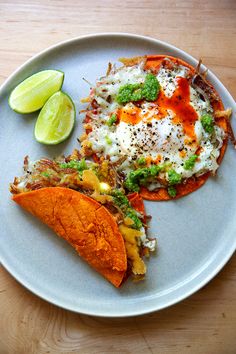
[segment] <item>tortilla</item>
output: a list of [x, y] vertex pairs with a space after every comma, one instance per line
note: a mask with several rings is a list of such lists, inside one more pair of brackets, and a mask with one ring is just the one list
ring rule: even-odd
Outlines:
[[135, 192], [133, 193], [128, 195], [127, 197], [132, 207], [143, 216], [143, 221], [145, 225], [147, 220], [143, 199], [139, 193]]
[[94, 200], [72, 189], [59, 187], [50, 187], [14, 195], [12, 199], [23, 208], [38, 218], [56, 232], [58, 236], [63, 238], [72, 245], [72, 246], [87, 263], [108, 280], [116, 287], [120, 286], [124, 278], [127, 268], [127, 257], [123, 238], [114, 217], [110, 214], [106, 208]]

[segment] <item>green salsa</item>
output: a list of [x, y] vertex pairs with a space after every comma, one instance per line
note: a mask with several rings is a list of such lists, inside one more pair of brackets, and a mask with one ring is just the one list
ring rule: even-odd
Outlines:
[[184, 169], [187, 170], [192, 170], [198, 157], [198, 155], [192, 155], [189, 159], [185, 161], [184, 165]]
[[160, 85], [155, 75], [148, 73], [145, 78], [145, 80], [143, 84], [135, 83], [137, 84], [127, 84], [120, 87], [118, 94], [116, 98], [117, 102], [120, 104], [124, 104], [128, 102], [133, 102], [145, 99], [148, 101], [153, 101], [157, 99], [158, 94], [160, 90]]
[[120, 190], [116, 189], [112, 191], [111, 196], [112, 194], [114, 204], [118, 206], [121, 209], [125, 216], [130, 218], [133, 222], [133, 223], [131, 226], [131, 227], [139, 230], [143, 225], [141, 221], [138, 216], [138, 214], [135, 209], [134, 209], [131, 207], [128, 199]]
[[41, 173], [41, 175], [47, 178], [51, 177], [50, 176], [50, 173], [49, 173], [45, 171]]
[[75, 169], [79, 172], [83, 172], [83, 171], [88, 169], [88, 167], [84, 158], [79, 161], [76, 160], [72, 160], [68, 162], [62, 163], [60, 164], [60, 168], [71, 168]]
[[145, 165], [146, 163], [146, 158], [144, 157], [140, 157], [137, 161], [138, 164], [141, 165]]
[[173, 185], [181, 183], [182, 178], [180, 174], [179, 174], [174, 170], [172, 169], [168, 171], [168, 181], [170, 186], [174, 186]]
[[149, 73], [146, 76], [144, 84], [142, 88], [142, 93], [144, 98], [148, 101], [153, 101], [157, 99], [157, 96], [160, 90], [160, 85], [155, 75]]
[[112, 114], [108, 121], [105, 123], [110, 127], [116, 123], [117, 119], [117, 115], [116, 114]]
[[167, 190], [169, 195], [173, 198], [176, 196], [177, 192], [175, 187], [173, 186], [169, 186]]
[[134, 223], [130, 226], [132, 227], [139, 230], [143, 225], [141, 221], [137, 215], [137, 212], [132, 208], [128, 208], [125, 213], [126, 217], [129, 217]]
[[150, 177], [154, 177], [157, 176], [162, 169], [163, 167], [159, 165], [153, 165], [149, 167], [140, 168], [130, 172], [127, 177], [125, 181], [125, 186], [129, 191], [138, 192], [140, 189], [140, 185], [145, 185]]
[[110, 139], [108, 135], [106, 135], [105, 138], [106, 143], [109, 145], [113, 144], [112, 143], [112, 140]]
[[142, 95], [138, 96], [138, 93], [140, 93], [141, 84], [127, 84], [125, 85], [120, 87], [118, 94], [116, 98], [116, 99], [119, 104], [123, 104], [128, 102], [135, 101], [142, 99]]
[[209, 114], [205, 114], [201, 116], [201, 123], [204, 129], [208, 134], [212, 134], [214, 130], [214, 121], [213, 117]]
[[129, 201], [128, 199], [120, 190], [116, 189], [112, 191], [113, 202], [122, 210], [128, 208], [129, 206]]

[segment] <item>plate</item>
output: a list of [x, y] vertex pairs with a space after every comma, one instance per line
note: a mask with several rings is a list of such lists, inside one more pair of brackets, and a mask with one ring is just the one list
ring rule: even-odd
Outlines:
[[[80, 134], [82, 115], [78, 114], [81, 108], [80, 99], [89, 94], [89, 85], [81, 78], [85, 77], [88, 82], [94, 83], [96, 78], [105, 73], [109, 61], [116, 62], [119, 57], [129, 57], [146, 54], [165, 54], [179, 57], [196, 67], [197, 61], [183, 51], [163, 42], [142, 36], [120, 33], [90, 35], [70, 40], [54, 46], [35, 56], [14, 72], [1, 88], [0, 95], [1, 118], [0, 123], [0, 141], [1, 153], [0, 162], [2, 169], [0, 186], [1, 190], [0, 208], [1, 224], [1, 245], [0, 254], [2, 264], [20, 283], [42, 298], [61, 307], [80, 313], [100, 316], [115, 317], [138, 315], [162, 309], [176, 303], [192, 294], [212, 279], [226, 263], [236, 248], [236, 187], [235, 178], [236, 174], [235, 151], [230, 145], [227, 152], [216, 178], [210, 178], [206, 184], [196, 192], [176, 201], [164, 202], [145, 202], [148, 213], [152, 215], [150, 235], [158, 237], [158, 253], [148, 261], [148, 273], [145, 281], [136, 283], [129, 280], [120, 289], [116, 289], [79, 258], [75, 252], [64, 240], [60, 239], [44, 225], [26, 213], [11, 201], [8, 186], [16, 175], [20, 175], [24, 156], [28, 154], [32, 160], [45, 156], [57, 156], [63, 152], [68, 153], [78, 146], [76, 139]], [[12, 111], [8, 105], [8, 97], [11, 90], [26, 77], [38, 71], [48, 68], [65, 71], [63, 90], [69, 94], [75, 102], [77, 111], [77, 122], [73, 134], [69, 140], [57, 146], [44, 146], [37, 143], [33, 137], [36, 114], [22, 116]], [[213, 73], [209, 71], [208, 78], [219, 92], [226, 107], [236, 107], [233, 98]]]

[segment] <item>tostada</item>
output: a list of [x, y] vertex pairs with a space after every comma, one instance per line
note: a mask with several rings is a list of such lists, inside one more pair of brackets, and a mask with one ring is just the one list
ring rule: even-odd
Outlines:
[[228, 137], [233, 135], [229, 120], [231, 113], [231, 109], [225, 110], [221, 99], [215, 89], [206, 79], [206, 73], [200, 73], [200, 64], [196, 69], [180, 59], [164, 55], [154, 55], [120, 60], [124, 65], [118, 68], [114, 65], [109, 64], [106, 75], [98, 79], [89, 96], [85, 101], [89, 102], [85, 113], [84, 126], [86, 133], [81, 136], [82, 152], [85, 156], [92, 156], [97, 160], [104, 158], [108, 159], [116, 168], [123, 181], [127, 192], [140, 192], [144, 199], [157, 200], [166, 200], [178, 198], [194, 191], [203, 185], [210, 175], [215, 175], [224, 155], [227, 144]]

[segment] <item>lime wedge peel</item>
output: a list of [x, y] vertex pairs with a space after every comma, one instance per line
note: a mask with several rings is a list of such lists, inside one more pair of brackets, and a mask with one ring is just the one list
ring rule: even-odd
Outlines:
[[75, 121], [75, 117], [76, 113], [74, 104], [72, 100], [68, 95], [61, 91], [59, 91], [52, 95], [48, 100], [41, 110], [36, 122], [35, 129], [35, 137], [38, 142], [49, 145], [54, 145], [66, 140], [71, 133], [73, 129]]
[[55, 93], [61, 89], [64, 79], [64, 73], [60, 71], [56, 70], [44, 70], [34, 74], [27, 78], [18, 85], [11, 93], [9, 99], [9, 106], [15, 111], [22, 114], [34, 112], [42, 108], [47, 100]]

